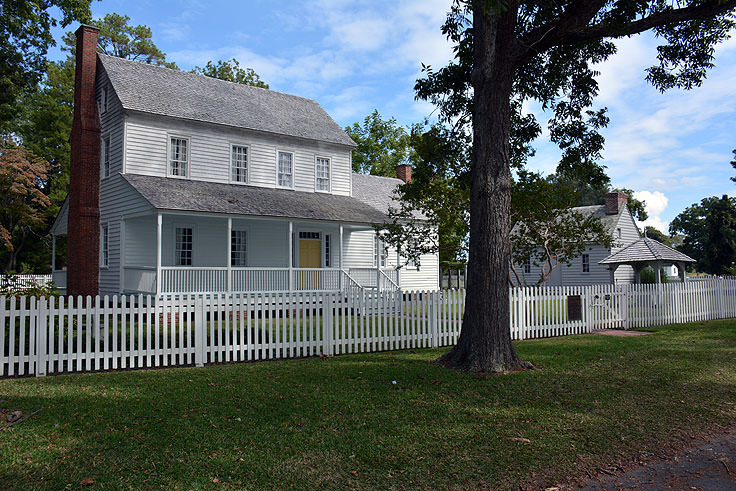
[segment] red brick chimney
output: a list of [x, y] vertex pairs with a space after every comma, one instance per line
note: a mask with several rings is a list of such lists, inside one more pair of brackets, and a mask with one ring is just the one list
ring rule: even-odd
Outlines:
[[396, 166], [396, 171], [397, 177], [405, 183], [410, 183], [412, 180], [412, 168], [410, 164], [401, 164]]
[[628, 196], [623, 193], [618, 191], [614, 191], [606, 194], [605, 199], [605, 211], [607, 215], [611, 215], [618, 214], [622, 207], [627, 205], [628, 201]]
[[95, 87], [97, 60], [97, 38], [99, 29], [83, 25], [76, 30], [76, 56], [74, 102], [74, 116], [71, 137], [71, 164], [69, 200], [67, 251], [67, 293], [71, 295], [98, 295], [98, 290], [100, 225], [99, 198], [100, 168], [100, 124], [95, 95]]

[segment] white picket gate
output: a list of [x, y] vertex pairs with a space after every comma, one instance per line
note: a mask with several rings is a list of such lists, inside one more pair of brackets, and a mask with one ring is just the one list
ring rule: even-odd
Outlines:
[[[0, 298], [0, 376], [44, 375], [52, 373], [194, 365], [378, 351], [454, 345], [460, 332], [465, 301], [465, 290], [405, 292], [393, 291], [348, 294], [335, 292], [297, 292], [166, 296], [158, 299], [149, 296], [95, 297], [20, 297]], [[671, 323], [736, 317], [736, 279], [718, 279], [683, 284], [518, 288], [510, 289], [510, 333], [515, 340], [587, 333], [599, 328], [635, 328]]]

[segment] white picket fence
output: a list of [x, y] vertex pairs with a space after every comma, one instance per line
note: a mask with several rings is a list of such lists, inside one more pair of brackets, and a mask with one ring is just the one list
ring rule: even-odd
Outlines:
[[[46, 375], [52, 373], [194, 365], [391, 350], [454, 345], [460, 332], [465, 296], [464, 290], [406, 292], [390, 291], [375, 293], [299, 292], [173, 296], [156, 299], [150, 296], [94, 297], [22, 297], [0, 298], [0, 376]], [[736, 317], [736, 280], [717, 280], [686, 284], [519, 288], [510, 290], [511, 333], [514, 340], [588, 333], [595, 329], [643, 327], [669, 323]]]

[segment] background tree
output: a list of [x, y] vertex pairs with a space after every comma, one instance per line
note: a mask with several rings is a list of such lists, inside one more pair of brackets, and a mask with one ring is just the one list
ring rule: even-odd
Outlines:
[[687, 208], [673, 219], [670, 225], [670, 234], [680, 233], [684, 236], [682, 244], [677, 248], [697, 261], [695, 266], [698, 271], [717, 275], [736, 274], [736, 266], [736, 198], [725, 195], [720, 198], [716, 197], [705, 198], [699, 203], [694, 204]]
[[470, 201], [470, 264], [463, 327], [457, 345], [439, 361], [449, 366], [472, 371], [496, 372], [530, 366], [518, 358], [510, 340], [507, 278], [510, 259], [511, 166], [518, 144], [534, 133], [534, 118], [521, 113], [524, 101], [537, 100], [549, 116], [550, 139], [563, 150], [561, 165], [567, 162], [574, 166], [598, 159], [603, 142], [597, 131], [606, 124], [605, 110], [591, 108], [598, 89], [594, 64], [605, 60], [617, 50], [611, 40], [651, 30], [664, 42], [658, 49], [658, 64], [647, 70], [647, 80], [660, 90], [676, 87], [688, 89], [698, 86], [712, 63], [715, 44], [729, 37], [736, 0], [685, 0], [678, 2], [627, 0], [531, 2], [479, 0], [455, 1], [442, 30], [455, 45], [455, 60], [438, 71], [426, 68], [425, 77], [416, 83], [417, 95], [438, 105], [442, 120], [453, 127], [472, 122], [473, 142]]
[[[2, 19], [0, 23], [0, 134], [6, 134], [9, 130], [8, 125], [14, 119], [20, 106], [19, 99], [24, 92], [33, 90], [42, 77], [45, 70], [47, 49], [55, 44], [50, 28], [60, 25], [65, 26], [74, 21], [87, 21], [90, 15], [89, 0], [46, 0], [29, 2], [25, 0], [3, 0], [0, 4], [0, 15]], [[53, 8], [57, 8], [60, 15], [58, 19], [52, 16]]]
[[362, 123], [356, 122], [352, 125], [345, 128], [345, 132], [356, 142], [357, 146], [353, 151], [353, 172], [391, 177], [396, 177], [395, 167], [402, 163], [407, 163], [411, 155], [409, 135], [405, 129], [398, 124], [395, 118], [384, 120], [376, 109], [371, 114], [365, 117]]
[[[70, 162], [70, 147], [69, 142], [73, 118], [73, 101], [75, 61], [72, 55], [74, 35], [68, 32], [64, 37], [64, 49], [69, 53], [65, 60], [48, 63], [43, 80], [35, 90], [25, 94], [19, 99], [22, 109], [10, 129], [28, 150], [49, 163], [47, 177], [41, 185], [41, 191], [49, 197], [51, 203], [45, 210], [45, 221], [47, 228], [51, 225], [68, 193]], [[116, 14], [109, 14], [90, 23], [100, 28], [98, 40], [98, 51], [121, 55], [132, 60], [142, 60], [170, 67], [175, 65], [166, 61], [165, 56], [153, 43], [150, 29], [145, 26], [129, 26], [129, 17]], [[46, 241], [38, 240], [26, 244], [19, 252], [18, 261], [27, 264], [29, 269], [34, 272], [46, 271], [49, 267], [51, 258], [50, 248]], [[63, 247], [58, 247], [58, 260], [63, 262]], [[138, 33], [141, 37], [132, 39], [130, 32]], [[129, 42], [120, 41], [127, 38]]]
[[41, 189], [41, 185], [47, 178], [48, 163], [23, 147], [18, 146], [8, 139], [0, 142], [0, 240], [5, 258], [5, 271], [15, 270], [19, 254], [28, 241], [33, 237], [37, 238], [45, 234], [45, 210], [51, 202]]
[[[736, 170], [736, 150], [735, 148], [732, 152], [734, 155], [734, 161], [733, 159], [730, 163], [732, 167]], [[736, 176], [729, 178], [734, 182], [736, 182]]]
[[671, 247], [673, 245], [673, 241], [671, 237], [662, 232], [658, 229], [654, 227], [650, 226], [646, 226], [644, 230], [646, 236], [655, 240], [661, 243]]
[[208, 61], [205, 67], [195, 67], [191, 72], [231, 82], [268, 89], [269, 85], [261, 80], [260, 76], [251, 68], [241, 68], [239, 62], [234, 58], [229, 61], [224, 61], [220, 60], [216, 62]]
[[[152, 42], [152, 32], [149, 26], [141, 25], [130, 25], [130, 16], [110, 12], [100, 19], [93, 19], [89, 24], [99, 29], [97, 47], [99, 52], [107, 55], [177, 69], [175, 63], [166, 61], [166, 55]], [[73, 32], [67, 32], [63, 38], [66, 49], [73, 53], [76, 42], [76, 38]]]

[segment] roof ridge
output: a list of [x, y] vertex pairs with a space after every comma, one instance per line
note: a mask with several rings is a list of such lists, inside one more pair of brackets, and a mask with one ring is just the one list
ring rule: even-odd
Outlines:
[[316, 100], [314, 99], [274, 90], [267, 88], [250, 85], [224, 80], [190, 71], [175, 69], [160, 65], [133, 60], [128, 59], [102, 53], [98, 53], [98, 56], [107, 58], [115, 61], [119, 61], [127, 63], [134, 63], [156, 69], [168, 70], [173, 73], [186, 76], [199, 77], [215, 81], [218, 83], [228, 84], [247, 89], [245, 90], [256, 89], [272, 93], [286, 96], [313, 102], [318, 104]]
[[352, 172], [353, 175], [358, 175], [358, 176], [374, 178], [389, 179], [394, 180], [403, 181], [397, 177], [383, 176], [378, 175], [366, 174], [358, 172]]

